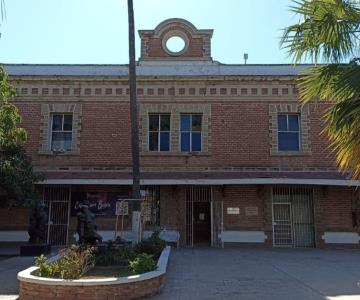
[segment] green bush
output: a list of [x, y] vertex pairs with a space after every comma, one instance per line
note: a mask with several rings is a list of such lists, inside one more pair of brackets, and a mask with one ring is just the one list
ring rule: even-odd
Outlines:
[[128, 266], [130, 260], [134, 259], [134, 254], [129, 248], [125, 247], [124, 248], [116, 249], [112, 248], [108, 248], [104, 250], [100, 250], [95, 256], [95, 265], [100, 266], [107, 266], [111, 265], [124, 266]]
[[137, 255], [135, 259], [132, 261], [130, 261], [130, 267], [133, 273], [136, 274], [143, 274], [141, 273], [149, 272], [155, 270], [156, 267], [155, 262], [152, 256], [148, 254], [144, 253]]
[[48, 263], [46, 260], [48, 259], [43, 255], [37, 257], [35, 263], [39, 268], [37, 275], [41, 277], [57, 278], [66, 279], [78, 279], [90, 269], [94, 266], [94, 248], [86, 248], [84, 249], [77, 246], [71, 246], [71, 247], [60, 252], [61, 258], [53, 263]]
[[146, 253], [153, 256], [156, 261], [160, 256], [162, 251], [166, 246], [166, 242], [159, 237], [160, 231], [156, 231], [147, 239], [145, 239], [138, 243], [135, 247], [135, 253], [139, 254], [144, 253]]

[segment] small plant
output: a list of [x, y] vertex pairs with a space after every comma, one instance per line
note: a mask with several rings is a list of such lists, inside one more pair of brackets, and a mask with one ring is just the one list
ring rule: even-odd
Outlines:
[[130, 260], [134, 259], [134, 253], [128, 248], [126, 247], [118, 249], [114, 248], [107, 248], [103, 250], [100, 250], [95, 256], [95, 265], [100, 266], [107, 266], [111, 265], [124, 266], [128, 266]]
[[130, 267], [133, 273], [136, 274], [141, 274], [143, 273], [152, 271], [156, 269], [155, 261], [151, 255], [144, 253], [140, 253], [142, 254], [137, 255], [135, 259], [132, 261], [130, 261]]
[[67, 279], [78, 279], [90, 269], [94, 266], [94, 248], [83, 248], [73, 245], [68, 249], [62, 250], [60, 253], [61, 258], [53, 263], [48, 263], [46, 256], [42, 255], [36, 258], [35, 264], [39, 267], [37, 275], [41, 277], [45, 277]]
[[139, 254], [144, 253], [146, 253], [153, 256], [156, 260], [157, 259], [159, 258], [162, 251], [166, 246], [166, 242], [159, 237], [160, 233], [160, 231], [156, 231], [147, 239], [145, 239], [138, 243], [135, 248], [135, 253]]

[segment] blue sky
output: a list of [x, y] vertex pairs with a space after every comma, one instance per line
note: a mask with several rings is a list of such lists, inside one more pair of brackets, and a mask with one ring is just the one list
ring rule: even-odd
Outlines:
[[[5, 0], [7, 17], [0, 28], [2, 35], [0, 39], [0, 63], [54, 63], [69, 64], [73, 63], [84, 64], [126, 64], [128, 60], [127, 11], [127, 0]], [[243, 63], [243, 53], [249, 53], [248, 63], [287, 63], [291, 62], [284, 51], [279, 50], [279, 39], [282, 29], [288, 25], [297, 22], [298, 18], [289, 9], [292, 0], [224, 0], [220, 1], [210, 0], [134, 0], [136, 30], [141, 29], [153, 29], [163, 20], [174, 17], [187, 19], [199, 29], [215, 29], [212, 41], [212, 58], [223, 63]], [[139, 56], [140, 48], [138, 35], [136, 34], [137, 44], [136, 55]]]

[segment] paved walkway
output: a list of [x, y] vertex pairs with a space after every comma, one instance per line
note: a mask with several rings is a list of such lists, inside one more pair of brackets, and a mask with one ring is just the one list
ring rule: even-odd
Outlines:
[[[357, 285], [357, 281], [360, 280], [360, 251], [301, 250], [287, 249], [268, 249], [264, 250], [252, 249], [186, 249], [174, 250], [171, 255], [166, 284], [162, 293], [151, 300], [206, 300], [221, 299], [268, 300], [360, 300], [360, 289]], [[18, 284], [15, 274], [33, 264], [33, 257], [16, 257], [8, 258], [0, 257], [0, 300], [17, 300]]]
[[9, 257], [0, 256], [0, 300], [10, 300], [17, 299], [18, 290], [19, 284], [18, 286], [17, 273], [20, 271], [34, 264], [34, 257], [20, 257], [20, 256], [8, 258]]
[[324, 250], [268, 249], [264, 250], [240, 249], [180, 249], [172, 252], [168, 272], [167, 280], [163, 292], [151, 300], [178, 300], [202, 299], [213, 300], [217, 299], [272, 300], [322, 300], [326, 299], [343, 300], [351, 300], [360, 299], [360, 289], [357, 285], [357, 281], [360, 280], [360, 251], [336, 251]]

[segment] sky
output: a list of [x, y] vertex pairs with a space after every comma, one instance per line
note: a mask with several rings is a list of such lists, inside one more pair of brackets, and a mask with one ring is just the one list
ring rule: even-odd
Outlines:
[[[6, 19], [2, 21], [0, 29], [1, 34], [0, 43], [0, 63], [98, 64], [128, 64], [127, 0], [5, 0], [6, 12]], [[188, 20], [199, 29], [214, 29], [214, 34], [212, 40], [212, 55], [213, 59], [222, 63], [233, 64], [243, 64], [243, 53], [248, 53], [248, 64], [258, 64], [291, 63], [291, 59], [279, 46], [279, 41], [284, 27], [298, 22], [298, 17], [288, 10], [292, 0], [224, 0], [220, 1], [210, 0], [134, 0], [135, 29], [154, 29], [159, 23], [168, 18], [182, 18]], [[140, 56], [140, 39], [136, 32], [136, 58]]]

